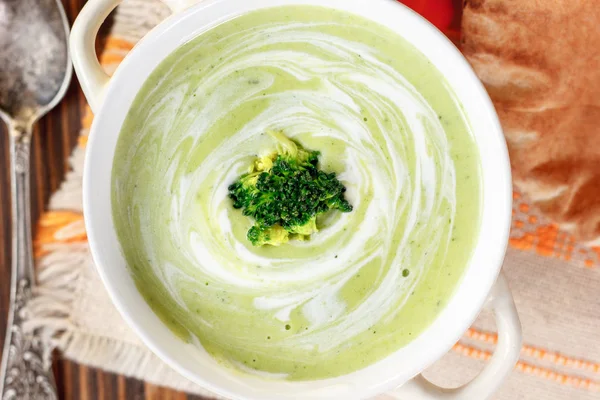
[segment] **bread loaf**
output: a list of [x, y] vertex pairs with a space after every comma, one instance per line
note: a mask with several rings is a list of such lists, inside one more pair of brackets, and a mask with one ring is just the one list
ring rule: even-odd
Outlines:
[[600, 0], [465, 0], [462, 28], [462, 50], [485, 85], [494, 103], [502, 123], [509, 148], [515, 184], [543, 212], [565, 229], [574, 233], [580, 240], [600, 244]]

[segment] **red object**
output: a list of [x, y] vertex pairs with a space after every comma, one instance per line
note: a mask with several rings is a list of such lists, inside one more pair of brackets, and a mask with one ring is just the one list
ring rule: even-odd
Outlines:
[[444, 32], [448, 31], [453, 21], [454, 15], [454, 9], [453, 0], [399, 0], [399, 1], [424, 17], [439, 29]]

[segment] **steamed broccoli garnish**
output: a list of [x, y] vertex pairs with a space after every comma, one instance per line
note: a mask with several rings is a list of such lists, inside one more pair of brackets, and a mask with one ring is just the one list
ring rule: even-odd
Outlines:
[[255, 160], [248, 173], [243, 175], [229, 187], [229, 196], [233, 201], [233, 208], [243, 209], [243, 215], [251, 217], [255, 220], [254, 226], [248, 231], [247, 238], [255, 246], [270, 245], [277, 246], [288, 242], [290, 238], [304, 240], [317, 231], [316, 220], [317, 215], [336, 209], [346, 213], [352, 211], [352, 207], [344, 197], [345, 187], [336, 177], [335, 173], [326, 173], [318, 169], [319, 152], [306, 150], [279, 132], [268, 133], [278, 142], [277, 151]]
[[256, 224], [248, 231], [247, 236], [248, 240], [255, 246], [262, 246], [268, 244], [276, 246], [287, 243], [289, 240], [289, 232], [279, 225], [274, 225], [270, 227], [263, 226]]

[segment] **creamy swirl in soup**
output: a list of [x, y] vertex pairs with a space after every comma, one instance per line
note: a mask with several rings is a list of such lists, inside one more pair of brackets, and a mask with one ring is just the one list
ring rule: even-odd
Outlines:
[[[183, 339], [200, 344], [220, 362], [244, 372], [291, 380], [321, 379], [355, 371], [389, 355], [411, 341], [429, 326], [451, 297], [469, 261], [479, 229], [481, 193], [479, 155], [461, 106], [442, 76], [420, 52], [390, 30], [355, 15], [324, 8], [289, 6], [257, 11], [220, 24], [190, 41], [164, 60], [146, 81], [132, 106], [122, 128], [113, 167], [112, 210], [122, 250], [138, 289], [159, 317]], [[355, 208], [351, 213], [330, 212], [318, 219], [319, 232], [308, 241], [292, 241], [281, 246], [252, 247], [245, 234], [254, 222], [232, 207], [227, 188], [257, 157], [274, 149], [267, 130], [280, 130], [308, 149], [321, 151], [320, 169], [336, 173], [347, 189], [346, 197]]]

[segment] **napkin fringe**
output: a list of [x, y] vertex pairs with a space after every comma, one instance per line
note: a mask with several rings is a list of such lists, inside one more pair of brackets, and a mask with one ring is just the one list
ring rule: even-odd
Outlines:
[[179, 391], [192, 393], [214, 399], [221, 398], [196, 385], [184, 378], [158, 359], [154, 354], [143, 347], [124, 341], [119, 341], [109, 338], [79, 332], [70, 338], [69, 344], [63, 351], [66, 358], [95, 368], [104, 369], [108, 371], [119, 371], [123, 375], [148, 382], [161, 387], [168, 381], [169, 387]]
[[[153, 354], [128, 342], [114, 340], [109, 338], [97, 336], [93, 334], [78, 333], [71, 337], [68, 344], [64, 350], [64, 355], [75, 362], [84, 363], [93, 367], [105, 369], [112, 371], [117, 370], [126, 371], [125, 375], [139, 379], [147, 379], [146, 372], [152, 369], [155, 381], [159, 381], [157, 378], [165, 373], [166, 367], [159, 363], [155, 363]], [[149, 368], [154, 362], [155, 368]]]
[[33, 290], [34, 297], [28, 303], [23, 312], [26, 321], [23, 327], [26, 333], [37, 331], [44, 342], [48, 344], [46, 358], [56, 348], [64, 348], [71, 339], [75, 328], [73, 324], [71, 312], [75, 309], [73, 304], [79, 296], [78, 294], [82, 276], [82, 270], [85, 266], [89, 255], [87, 243], [72, 243], [68, 244], [55, 244], [53, 251], [39, 260], [40, 270], [37, 284]]
[[[174, 371], [163, 363], [152, 353], [137, 344], [100, 336], [92, 332], [86, 332], [76, 324], [77, 318], [72, 314], [77, 308], [74, 303], [81, 298], [86, 269], [93, 267], [88, 264], [89, 252], [87, 243], [64, 243], [44, 246], [50, 252], [38, 259], [39, 271], [37, 284], [33, 290], [34, 297], [30, 300], [23, 312], [25, 319], [24, 330], [27, 334], [36, 330], [43, 341], [48, 344], [44, 359], [50, 361], [52, 352], [56, 349], [60, 350], [64, 357], [73, 361], [109, 371], [117, 371], [126, 376], [144, 380], [159, 385], [165, 383], [165, 377], [174, 377], [166, 381], [175, 389], [202, 394], [209, 394], [191, 383], [176, 376]], [[68, 229], [69, 235], [75, 237], [82, 233], [75, 229]]]
[[[90, 272], [88, 268], [94, 270], [87, 242], [73, 241], [85, 234], [85, 228], [79, 219], [54, 233], [55, 239], [59, 238], [64, 243], [47, 243], [42, 246], [45, 254], [37, 259], [37, 283], [33, 289], [33, 296], [23, 311], [24, 323], [24, 332], [29, 333], [36, 331], [43, 342], [47, 344], [44, 360], [49, 367], [52, 353], [57, 348], [65, 358], [82, 364], [146, 381], [159, 386], [168, 382], [170, 388], [209, 397], [215, 396], [177, 374], [144, 346], [128, 340], [117, 340], [86, 331], [82, 323], [82, 316], [77, 313], [78, 308], [76, 302], [85, 296], [83, 290], [91, 290], [86, 285]], [[63, 199], [80, 198], [81, 189], [80, 185], [63, 185], [60, 192]], [[89, 312], [95, 314], [92, 306]]]

